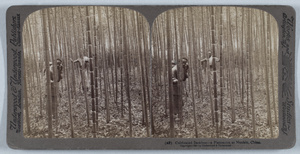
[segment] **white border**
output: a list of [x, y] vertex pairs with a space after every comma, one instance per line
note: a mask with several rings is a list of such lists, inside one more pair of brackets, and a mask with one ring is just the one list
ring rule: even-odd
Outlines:
[[16, 154], [20, 153], [22, 154], [29, 153], [27, 154], [43, 153], [47, 154], [54, 153], [67, 153], [78, 154], [83, 152], [86, 153], [106, 153], [110, 154], [115, 153], [123, 153], [127, 154], [144, 152], [145, 154], [154, 153], [160, 154], [161, 153], [178, 154], [183, 152], [186, 153], [205, 153], [209, 154], [211, 153], [216, 154], [220, 153], [225, 154], [241, 154], [259, 153], [265, 154], [272, 153], [279, 154], [284, 153], [295, 154], [300, 152], [300, 142], [296, 142], [295, 146], [291, 149], [285, 150], [184, 150], [186, 151], [178, 150], [142, 150], [144, 151], [136, 150], [101, 150], [79, 151], [70, 150], [58, 151], [49, 150], [45, 151], [39, 150], [31, 151], [33, 150], [14, 150], [9, 148], [6, 143], [7, 100], [6, 81], [6, 70], [7, 66], [6, 57], [7, 53], [6, 48], [6, 10], [13, 5], [291, 5], [296, 11], [296, 38], [295, 71], [296, 69], [295, 78], [295, 87], [296, 127], [296, 138], [300, 139], [300, 125], [299, 121], [300, 117], [300, 104], [299, 100], [300, 96], [299, 90], [300, 86], [298, 79], [300, 79], [300, 71], [299, 43], [300, 29], [298, 29], [300, 22], [299, 16], [300, 10], [300, 1], [294, 0], [285, 0], [287, 1], [279, 0], [252, 0], [247, 2], [240, 0], [203, 0], [199, 1], [195, 0], [153, 0], [149, 1], [145, 0], [90, 0], [88, 1], [76, 0], [12, 0], [1, 0], [0, 3], [0, 70], [0, 153], [12, 153]]

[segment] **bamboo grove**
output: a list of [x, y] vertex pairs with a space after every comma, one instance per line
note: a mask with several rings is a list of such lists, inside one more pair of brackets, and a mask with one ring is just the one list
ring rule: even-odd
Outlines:
[[[278, 134], [278, 66], [278, 32], [276, 20], [269, 13], [259, 10], [240, 7], [188, 7], [169, 10], [159, 15], [151, 26], [139, 12], [128, 9], [116, 7], [84, 6], [58, 7], [40, 10], [32, 14], [26, 19], [23, 29], [24, 67], [24, 87], [26, 91], [24, 95], [24, 101], [23, 128], [25, 137], [44, 138], [140, 137], [222, 138], [276, 138]], [[172, 81], [172, 67], [173, 61], [179, 65], [182, 58], [186, 58], [189, 64], [188, 77], [185, 81], [178, 80], [179, 94], [179, 102], [182, 106], [182, 110], [176, 116], [174, 109], [174, 85]], [[63, 67], [61, 72], [55, 68]], [[183, 71], [178, 67], [179, 74]], [[63, 78], [59, 81], [60, 73]]]

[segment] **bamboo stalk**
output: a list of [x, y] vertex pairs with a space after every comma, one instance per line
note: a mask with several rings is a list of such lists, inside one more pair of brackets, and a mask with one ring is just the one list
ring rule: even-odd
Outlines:
[[[242, 9], [242, 25], [241, 30], [242, 42], [241, 57], [241, 61], [242, 59], [241, 64], [242, 73], [241, 76], [242, 74], [241, 81], [241, 99], [242, 105], [243, 103], [244, 104], [244, 37], [245, 39], [244, 34], [244, 16], [245, 14], [244, 7], [240, 8]], [[244, 106], [245, 105], [243, 105], [244, 108], [244, 112], [247, 113], [249, 113], [246, 110], [246, 108]], [[248, 111], [248, 106], [247, 108]]]
[[213, 62], [212, 66], [213, 68], [213, 77], [214, 93], [214, 109], [215, 117], [216, 131], [217, 139], [219, 136], [219, 129], [218, 122], [219, 124], [218, 114], [218, 110], [217, 93], [217, 83], [216, 66], [216, 41], [215, 37], [216, 33], [215, 24], [215, 9], [213, 6], [211, 9], [211, 24], [212, 38], [213, 48], [212, 52]]
[[[91, 126], [90, 125], [90, 120], [89, 105], [87, 97], [87, 92], [86, 77], [84, 73], [85, 73], [84, 70], [85, 69], [83, 65], [85, 64], [80, 63], [79, 65], [79, 69], [81, 78], [81, 82], [84, 95], [85, 104], [87, 120], [87, 127]], [[85, 34], [83, 28], [82, 14], [80, 10], [80, 6], [79, 8], [78, 6], [80, 18], [80, 24], [82, 25], [81, 32], [83, 33], [79, 33], [82, 35], [82, 39], [83, 43], [79, 42], [80, 45], [83, 44], [82, 50], [84, 51], [85, 49], [85, 45], [86, 43], [84, 35]], [[84, 54], [83, 52], [79, 52], [80, 56], [83, 60]]]
[[126, 84], [126, 92], [128, 104], [129, 118], [129, 134], [131, 138], [132, 136], [132, 118], [131, 107], [130, 86], [129, 69], [130, 65], [129, 67], [129, 61], [128, 56], [129, 54], [127, 50], [128, 49], [127, 46], [127, 39], [126, 35], [128, 34], [126, 30], [127, 25], [125, 23], [126, 18], [125, 17], [125, 10], [123, 10], [123, 38], [124, 42], [123, 46], [124, 44], [125, 58], [124, 56], [125, 60], [125, 68]]
[[[181, 36], [181, 40], [175, 39], [175, 44], [179, 45], [178, 44], [180, 41], [181, 43], [177, 49], [177, 52], [175, 49], [175, 56], [176, 54], [175, 60], [176, 58], [178, 63], [177, 65], [178, 73], [177, 71], [178, 79], [178, 89], [179, 95], [177, 103], [178, 103], [178, 110], [179, 110], [178, 114], [180, 121], [181, 126], [183, 123], [183, 100], [184, 86], [185, 82], [183, 82], [184, 73], [181, 61], [181, 59], [183, 56], [184, 46], [183, 48], [184, 36], [186, 36], [187, 35], [185, 31], [184, 30], [185, 24], [184, 18], [185, 20], [185, 12], [183, 7], [182, 12], [182, 25], [180, 34], [178, 34], [178, 31], [180, 30], [176, 30], [176, 22], [175, 24], [175, 38], [179, 38], [176, 36]], [[174, 15], [175, 21], [176, 21], [176, 15], [175, 13]], [[174, 9], [174, 14], [175, 12], [175, 10]], [[177, 10], [176, 12], [178, 12]], [[187, 102], [186, 100], [185, 102]], [[174, 101], [175, 103], [175, 100]]]
[[[145, 83], [145, 79], [143, 58], [142, 45], [141, 47], [142, 41], [142, 40], [140, 36], [141, 35], [143, 35], [139, 33], [142, 32], [142, 21], [140, 20], [140, 16], [138, 16], [137, 19], [137, 23], [138, 23], [137, 27], [137, 31], [139, 32], [137, 36], [137, 37], [139, 41], [140, 46], [138, 47], [140, 47], [139, 52], [139, 56], [141, 73], [142, 77], [141, 75], [142, 88], [143, 86], [142, 93], [142, 97], [143, 103], [142, 101], [143, 106], [144, 116], [143, 116], [146, 121], [146, 125], [147, 135], [148, 138], [150, 136], [149, 131], [149, 125], [148, 120], [147, 107], [146, 92]], [[153, 116], [153, 113], [149, 113], [152, 114]]]
[[90, 22], [89, 8], [88, 6], [86, 7], [87, 23], [88, 42], [89, 58], [90, 58], [89, 60], [90, 68], [89, 66], [90, 76], [91, 91], [92, 107], [92, 115], [93, 125], [92, 130], [93, 136], [95, 139], [96, 135], [96, 111], [95, 96], [94, 87], [95, 89], [94, 80], [94, 72], [93, 63], [92, 48], [92, 44], [91, 37], [92, 37], [91, 33]]
[[[150, 66], [151, 61], [150, 60], [148, 57], [150, 57], [149, 51], [150, 49], [149, 41], [149, 37], [151, 38], [151, 33], [150, 34], [150, 36], [148, 37], [146, 37], [146, 33], [148, 34], [150, 31], [150, 28], [149, 31], [142, 30], [142, 35], [144, 46], [145, 47], [144, 50], [143, 54], [144, 56], [144, 60], [145, 64], [144, 65], [145, 71], [145, 75], [146, 87], [148, 99], [147, 100], [149, 101], [145, 102], [149, 104], [149, 113], [153, 113], [151, 95], [150, 87], [151, 85], [151, 78], [149, 74], [151, 70], [148, 69], [150, 68], [145, 66]], [[152, 116], [150, 114], [150, 118], [151, 132], [153, 135], [155, 131], [154, 121]], [[147, 105], [147, 104], [145, 105], [146, 109], [145, 111], [148, 112]], [[145, 115], [148, 115], [148, 113], [145, 113]], [[145, 26], [146, 25], [142, 26], [145, 27]]]
[[171, 17], [171, 13], [169, 12], [167, 12], [167, 24], [166, 22], [167, 30], [167, 42], [168, 60], [168, 78], [169, 88], [168, 86], [169, 94], [169, 101], [170, 119], [170, 135], [169, 137], [173, 138], [174, 136], [174, 127], [173, 106], [173, 90], [172, 75], [171, 68], [172, 70], [171, 63], [172, 58], [171, 51], [171, 45], [172, 47], [171, 40], [171, 22], [170, 24]]
[[[114, 56], [115, 54], [114, 59], [115, 57], [114, 61], [115, 77], [115, 101], [117, 105], [118, 99], [118, 76], [117, 61], [118, 60], [117, 49], [116, 44], [117, 46], [117, 33], [116, 31], [118, 30], [116, 30], [118, 26], [116, 25], [117, 17], [117, 8], [115, 8], [113, 9], [114, 15], [114, 19], [113, 17], [114, 25]], [[118, 109], [118, 106], [117, 107]]]
[[221, 111], [220, 118], [220, 134], [223, 128], [224, 123], [223, 118], [223, 87], [224, 89], [223, 82], [223, 54], [222, 56], [223, 52], [223, 19], [222, 21], [223, 17], [223, 11], [221, 6], [220, 8], [220, 35], [219, 33], [220, 39], [219, 37], [220, 45], [220, 80], [219, 78], [220, 82], [220, 96], [221, 94], [220, 103], [220, 113]]
[[[109, 123], [110, 121], [110, 113], [109, 98], [108, 91], [107, 91], [109, 86], [108, 85], [107, 81], [108, 79], [107, 74], [108, 76], [107, 67], [107, 56], [105, 48], [105, 46], [102, 46], [101, 51], [102, 49], [102, 67], [103, 65], [102, 69], [104, 80], [104, 88], [105, 100], [106, 116], [106, 122]], [[104, 44], [104, 34], [102, 31], [101, 36], [101, 43]], [[97, 14], [99, 15], [99, 20], [102, 21], [102, 13]], [[98, 8], [98, 11], [101, 12], [101, 10], [102, 9]], [[101, 27], [102, 29], [103, 32], [103, 27]]]
[[[231, 110], [232, 111], [231, 114], [232, 118], [231, 116], [232, 123], [234, 123], [236, 119], [235, 111], [235, 107], [233, 95], [233, 89], [234, 83], [231, 82], [235, 81], [234, 75], [232, 78], [231, 75], [231, 71], [229, 71], [230, 72], [229, 75], [230, 94]], [[231, 49], [233, 49], [233, 37], [231, 29], [231, 21], [230, 12], [230, 8], [228, 8], [227, 12], [227, 16], [229, 20], [228, 24], [229, 24], [228, 26], [229, 30], [229, 34], [231, 37], [231, 42], [232, 44]], [[231, 60], [231, 56], [229, 53], [229, 65], [230, 69], [233, 68]], [[232, 55], [232, 52], [231, 53]]]
[[51, 94], [50, 77], [50, 73], [48, 65], [49, 65], [49, 59], [48, 54], [49, 44], [47, 38], [47, 22], [46, 20], [48, 15], [47, 13], [47, 9], [44, 9], [40, 12], [42, 12], [43, 32], [43, 41], [44, 51], [45, 61], [46, 73], [46, 77], [47, 83], [46, 81], [47, 95], [47, 99], [48, 123], [48, 137], [51, 138], [52, 138], [52, 109], [51, 111], [52, 107], [51, 101], [52, 102]]
[[[252, 50], [252, 45], [250, 45], [249, 58], [250, 80], [250, 91], [252, 106], [252, 120], [253, 134], [253, 138], [256, 138], [256, 128], [255, 113], [254, 100], [253, 83], [253, 71], [252, 60], [253, 62], [252, 56], [253, 48]], [[250, 16], [249, 21], [250, 19], [248, 27], [249, 26], [250, 28], [249, 37], [250, 35], [248, 42], [252, 42], [253, 41], [252, 38], [252, 29], [251, 25], [252, 19], [252, 13], [253, 13], [251, 9], [249, 9], [249, 14]]]
[[145, 125], [146, 125], [146, 123], [145, 121], [147, 117], [145, 114], [146, 97], [145, 88], [145, 83], [143, 83], [144, 77], [143, 73], [144, 75], [143, 64], [144, 64], [142, 60], [143, 59], [141, 54], [140, 54], [143, 49], [142, 48], [141, 40], [140, 35], [140, 26], [139, 17], [136, 12], [134, 15], [135, 19], [135, 27], [137, 31], [135, 34], [136, 38], [137, 49], [137, 53], [136, 53], [138, 57], [138, 70], [140, 85], [142, 86], [141, 88], [142, 94], [141, 99], [142, 99], [141, 103], [142, 109], [142, 124]]
[[[211, 118], [213, 127], [215, 124], [214, 109], [213, 105], [213, 101], [211, 93], [210, 80], [210, 68], [209, 64], [208, 59], [209, 57], [206, 54], [207, 54], [208, 47], [207, 44], [210, 44], [206, 41], [207, 40], [203, 38], [206, 38], [207, 36], [207, 31], [204, 30], [208, 27], [206, 25], [205, 23], [202, 27], [203, 36], [202, 41], [203, 39], [203, 50], [205, 53], [204, 52], [206, 58], [206, 60], [206, 64], [204, 70], [205, 78], [207, 79], [205, 79], [207, 83], [207, 85], [206, 85], [208, 90], [210, 103], [211, 113]], [[202, 19], [206, 19], [205, 16], [206, 15], [208, 14], [204, 12], [206, 11], [207, 13], [207, 9], [205, 6], [205, 10], [203, 7], [202, 11], [203, 17]]]
[[[73, 83], [71, 88], [72, 88], [73, 93], [71, 93], [71, 98], [73, 98], [74, 96], [75, 101], [74, 101], [76, 105], [78, 101], [77, 97], [76, 90], [77, 85], [76, 87], [75, 72], [75, 67], [73, 62], [71, 66], [72, 70], [72, 83]], [[72, 115], [73, 117], [72, 104], [70, 100], [68, 104], [69, 106], [69, 113], [71, 129], [71, 137], [74, 138], [74, 132], [73, 123], [73, 119]], [[74, 56], [73, 51], [78, 51], [78, 45], [76, 41], [74, 42], [75, 44], [75, 46], [71, 45], [70, 39], [68, 39], [68, 43], [71, 47], [71, 57], [73, 58]], [[73, 24], [74, 26], [75, 24], [74, 18], [69, 18], [73, 20], [71, 21]], [[74, 27], [70, 28], [73, 29], [73, 34], [75, 35], [76, 32]], [[71, 8], [71, 11], [73, 17], [74, 15], [73, 8]], [[70, 35], [72, 33], [68, 31]], [[67, 68], [66, 70], [68, 70]]]
[[[24, 91], [25, 89], [24, 96], [24, 106], [26, 121], [27, 134], [30, 135], [31, 133], [30, 125], [29, 112], [28, 96], [28, 94], [27, 94], [29, 90], [27, 88], [27, 82], [28, 76], [26, 75], [27, 73], [26, 65], [25, 64], [25, 60], [23, 60], [24, 72], [23, 70], [24, 76], [23, 74], [24, 78]], [[24, 33], [29, 30], [26, 29], [29, 29], [28, 26], [24, 26], [27, 28], [25, 29], [26, 31], [22, 33]], [[25, 55], [24, 56], [25, 58]]]
[[[38, 91], [40, 104], [40, 116], [42, 116], [42, 97], [41, 86], [37, 86], [40, 84], [41, 84], [39, 71], [40, 69], [38, 64], [39, 60], [36, 57], [36, 48], [38, 47], [34, 46], [34, 42], [39, 42], [37, 43], [35, 44], [40, 44], [39, 41], [39, 39], [37, 40], [35, 40], [35, 38], [39, 37], [35, 35], [31, 29], [32, 28], [28, 28], [28, 32], [30, 37], [31, 42], [31, 46], [33, 47], [31, 50], [33, 57], [35, 66], [34, 69], [36, 74], [37, 84], [36, 86], [38, 87]], [[30, 26], [32, 23], [31, 22], [29, 17], [27, 20], [27, 27], [31, 27]], [[36, 23], [37, 22], [33, 23], [36, 24]], [[25, 68], [24, 70], [26, 70]]]
[[[71, 137], [74, 138], [74, 131], [73, 124], [72, 113], [71, 100], [70, 89], [69, 72], [69, 67], [70, 69], [69, 63], [66, 63], [65, 69], [66, 71], [67, 91], [68, 102], [69, 112], [71, 127]], [[68, 53], [69, 53], [73, 52], [70, 50], [72, 50], [70, 46], [72, 46], [69, 44], [71, 44], [70, 40], [67, 40], [67, 35], [71, 33], [67, 31], [67, 22], [62, 17], [62, 23], [61, 21], [63, 28], [63, 33], [62, 31], [64, 37], [63, 38], [63, 43], [61, 44], [64, 44], [64, 51], [68, 51]], [[64, 54], [64, 59], [68, 59], [69, 58], [69, 54]]]
[[[241, 69], [243, 69], [239, 66], [241, 66], [240, 62], [241, 64], [240, 59], [241, 59], [240, 56], [241, 49], [240, 48], [240, 41], [239, 32], [238, 17], [238, 7], [235, 7], [236, 17], [235, 28], [236, 26], [236, 41], [237, 45], [236, 52], [237, 50], [236, 62], [237, 60], [236, 65], [237, 70], [238, 68], [238, 93], [240, 94], [239, 96], [241, 97], [241, 92], [242, 94], [241, 87]], [[244, 107], [243, 100], [242, 102], [241, 100], [241, 104], [244, 109]]]
[[[197, 57], [195, 56], [193, 51], [195, 51], [193, 43], [194, 43], [191, 39], [190, 42], [190, 49], [191, 49], [189, 53], [189, 58], [191, 62], [190, 75], [189, 81], [190, 79], [191, 81], [192, 98], [193, 110], [194, 125], [195, 133], [195, 137], [198, 138], [198, 128], [197, 123], [196, 108], [196, 104], [194, 90], [194, 85], [193, 70], [197, 67], [194, 67], [196, 63], [195, 59], [192, 57]], [[193, 32], [194, 30], [193, 15], [193, 11], [191, 7], [190, 9], [190, 13], [191, 13], [189, 17], [189, 21], [188, 23], [191, 29], [189, 30], [189, 34], [191, 38], [194, 38]]]
[[[163, 68], [163, 73], [165, 77], [164, 76], [164, 81], [165, 85], [164, 83], [165, 99], [164, 97], [165, 103], [165, 114], [166, 118], [168, 115], [168, 111], [167, 113], [168, 107], [168, 95], [167, 90], [168, 74], [168, 62], [166, 61], [167, 59], [166, 44], [167, 46], [167, 37], [162, 37], [164, 38], [163, 43], [163, 59], [164, 63]], [[162, 33], [164, 36], [168, 34], [166, 34], [167, 32], [163, 29], [168, 29], [165, 27], [160, 28], [162, 29]], [[166, 13], [164, 17], [165, 19], [166, 17]], [[166, 20], [161, 20], [164, 21]]]
[[99, 110], [98, 112], [99, 106], [99, 96], [98, 91], [99, 93], [98, 80], [98, 61], [97, 52], [99, 49], [99, 47], [97, 45], [97, 40], [96, 19], [96, 8], [97, 7], [93, 6], [94, 22], [93, 21], [94, 41], [94, 66], [93, 64], [94, 70], [94, 77], [95, 97], [95, 130], [97, 133], [98, 127], [98, 116]]
[[[201, 75], [198, 68], [199, 64], [198, 57], [201, 53], [196, 52], [196, 51], [200, 51], [201, 52], [199, 48], [199, 42], [198, 44], [199, 38], [199, 31], [194, 27], [200, 26], [196, 23], [194, 22], [196, 21], [195, 16], [196, 12], [194, 8], [190, 8], [191, 12], [191, 16], [193, 16], [189, 19], [192, 20], [192, 28], [189, 30], [192, 31], [192, 36], [190, 42], [193, 42], [193, 48], [192, 48], [194, 56], [193, 55], [195, 65], [194, 66], [195, 78], [195, 82], [196, 84], [199, 83], [199, 86], [194, 87], [196, 92], [195, 96], [199, 98], [203, 96], [200, 96], [200, 90], [202, 94], [202, 84], [200, 79], [199, 81], [199, 74]], [[193, 87], [193, 84], [192, 85]]]
[[54, 96], [55, 102], [55, 114], [56, 120], [55, 118], [56, 126], [56, 132], [58, 132], [58, 125], [59, 121], [58, 112], [58, 108], [59, 104], [58, 100], [59, 88], [59, 83], [58, 83], [60, 80], [59, 73], [57, 67], [57, 55], [58, 47], [57, 42], [58, 42], [56, 38], [57, 34], [57, 20], [55, 20], [57, 15], [56, 8], [53, 8], [54, 14], [54, 21], [55, 19], [54, 26], [54, 35], [52, 39], [53, 39], [53, 51], [52, 49], [53, 54], [52, 58], [54, 65], [53, 65], [55, 69], [54, 70], [56, 71], [52, 71], [56, 73], [52, 74], [55, 76], [54, 79], [55, 97]]
[[[275, 100], [275, 92], [276, 94], [275, 90], [274, 85], [275, 84], [274, 79], [276, 76], [275, 74], [274, 76], [273, 65], [274, 65], [273, 60], [273, 51], [277, 51], [275, 50], [273, 50], [274, 44], [275, 44], [272, 39], [276, 38], [270, 35], [274, 34], [273, 31], [272, 31], [273, 29], [271, 25], [272, 25], [273, 25], [270, 20], [270, 26], [269, 24], [270, 33], [271, 31], [272, 33], [269, 35], [270, 39], [270, 62], [271, 76], [272, 90], [273, 106], [275, 117], [274, 116], [275, 120], [275, 124], [278, 124], [278, 117], [277, 119], [278, 115], [276, 105], [277, 100]], [[268, 15], [269, 21], [270, 19], [271, 20], [270, 17], [271, 19], [270, 15]]]
[[[111, 76], [111, 82], [108, 83], [111, 83], [112, 87], [111, 85], [111, 89], [114, 101], [116, 103], [115, 91], [114, 84], [114, 75], [113, 77], [114, 72], [113, 68], [112, 63], [110, 63], [111, 71], [110, 69], [111, 73], [110, 72]], [[107, 18], [106, 16], [107, 21], [108, 37], [109, 42], [110, 42], [113, 42], [111, 41], [112, 39], [111, 32], [110, 27], [111, 27], [110, 23], [109, 14], [110, 10], [109, 12], [109, 7], [106, 8], [106, 12]], [[111, 58], [108, 59], [113, 61], [113, 65], [115, 65], [115, 62], [113, 57], [115, 56], [115, 51], [113, 51], [112, 54]], [[109, 51], [113, 50], [112, 45], [113, 44], [109, 43], [111, 44], [107, 46], [109, 47], [108, 49]], [[110, 85], [109, 86], [110, 88]]]
[[[203, 37], [200, 37], [205, 35], [204, 34], [204, 23], [202, 22], [201, 24], [201, 28], [199, 28], [199, 32], [200, 34], [199, 38], [199, 42], [197, 46], [198, 50], [196, 51], [201, 51], [201, 53], [199, 55], [200, 60], [204, 59], [203, 58], [203, 55], [205, 50], [204, 49], [204, 41]], [[203, 72], [202, 70], [203, 66], [202, 67], [201, 61], [198, 66], [199, 66], [200, 70], [198, 71], [200, 72], [199, 77], [200, 94], [201, 103], [205, 102], [204, 101], [203, 90], [202, 79], [205, 80], [205, 75], [204, 77], [202, 76]], [[200, 16], [200, 21], [204, 21], [203, 20], [203, 17], [205, 16], [201, 15]], [[198, 12], [203, 12], [203, 8]], [[201, 44], [202, 48], [200, 50], [200, 46]]]
[[52, 107], [52, 111], [53, 117], [55, 120], [56, 132], [57, 130], [58, 123], [57, 110], [57, 79], [58, 81], [57, 74], [57, 67], [56, 58], [54, 52], [54, 46], [55, 46], [54, 42], [55, 42], [53, 38], [55, 34], [51, 34], [52, 30], [51, 30], [53, 25], [52, 24], [52, 20], [51, 22], [50, 17], [51, 11], [50, 13], [50, 9], [51, 8], [47, 9], [48, 17], [48, 23], [49, 29], [48, 27], [49, 38], [50, 44], [49, 45], [50, 53], [52, 58], [53, 72], [53, 82], [51, 83], [51, 87]]
[[247, 95], [246, 93], [247, 109], [247, 118], [251, 117], [249, 115], [249, 99], [250, 101], [249, 96], [250, 96], [249, 91], [249, 87], [250, 89], [249, 85], [250, 83], [249, 79], [250, 75], [249, 76], [250, 72], [249, 74], [250, 67], [249, 69], [250, 64], [249, 66], [250, 62], [249, 64], [250, 60], [249, 61], [250, 54], [249, 56], [250, 50], [250, 34], [251, 36], [250, 31], [251, 26], [250, 23], [250, 12], [251, 14], [250, 10], [248, 10], [247, 15], [248, 20], [247, 23], [247, 41], [246, 39], [247, 45], [247, 56], [246, 54], [247, 60], [247, 69], [245, 70], [247, 70], [246, 74], [247, 72], [246, 79], [246, 91]]
[[[271, 115], [271, 106], [270, 99], [269, 82], [269, 73], [267, 65], [268, 65], [267, 58], [267, 51], [269, 47], [270, 49], [270, 20], [269, 15], [267, 15], [266, 28], [265, 25], [265, 16], [263, 11], [262, 10], [263, 18], [263, 23], [264, 31], [265, 33], [263, 33], [265, 39], [265, 34], [268, 34], [267, 35], [267, 39], [266, 37], [267, 42], [265, 44], [265, 48], [264, 46], [265, 52], [264, 50], [265, 67], [265, 79], [267, 95], [267, 106], [268, 112], [267, 117], [267, 123], [268, 123], [270, 127], [271, 135], [272, 139], [274, 137], [273, 132], [273, 127]], [[264, 29], [267, 28], [267, 30]]]
[[[124, 62], [124, 37], [123, 38], [124, 32], [122, 30], [124, 29], [122, 28], [120, 30], [120, 34], [122, 34], [121, 40], [122, 44], [121, 57], [121, 116], [123, 119], [124, 115], [124, 106], [123, 91], [124, 87], [123, 89], [123, 84], [124, 76], [123, 78]], [[122, 23], [124, 23], [122, 19], [124, 19], [124, 12], [125, 11], [121, 10], [122, 11], [120, 15], [120, 27], [122, 27], [125, 25]]]

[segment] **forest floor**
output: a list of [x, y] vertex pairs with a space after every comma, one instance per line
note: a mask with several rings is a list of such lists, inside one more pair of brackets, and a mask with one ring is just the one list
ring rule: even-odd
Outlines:
[[[110, 122], [106, 122], [106, 111], [104, 96], [104, 92], [99, 93], [99, 112], [98, 129], [96, 135], [99, 138], [115, 138], [130, 137], [129, 116], [129, 112], [125, 89], [123, 91], [124, 105], [123, 116], [122, 118], [120, 92], [121, 87], [118, 87], [119, 91], [117, 101], [115, 101], [110, 92], [109, 102]], [[233, 91], [234, 99], [235, 115], [236, 119], [234, 123], [232, 121], [232, 109], [230, 101], [229, 93], [225, 85], [223, 96], [223, 126], [219, 134], [219, 138], [253, 138], [252, 114], [251, 107], [251, 102], [249, 102], [248, 112], [249, 118], [247, 114], [246, 92], [243, 105], [241, 102], [240, 94]], [[26, 127], [27, 125], [24, 119], [24, 136], [28, 138], [44, 138], [48, 137], [48, 123], [46, 109], [46, 97], [43, 95], [42, 113], [39, 99], [39, 95], [35, 95], [36, 91], [32, 90], [29, 94], [29, 116], [31, 132], [29, 135]], [[216, 123], [213, 126], [212, 119], [210, 99], [207, 87], [203, 89], [203, 99], [195, 91], [195, 102], [198, 138], [216, 138]], [[164, 85], [152, 86], [156, 84], [154, 81], [152, 85], [151, 100], [153, 103], [153, 112], [155, 133], [151, 136], [159, 138], [167, 138], [170, 134], [170, 120], [169, 116], [165, 114], [165, 99]], [[77, 87], [76, 91], [77, 101], [71, 97], [72, 115], [75, 138], [92, 138], [92, 120], [91, 112], [92, 104], [89, 103], [90, 125], [88, 126], [84, 95], [81, 89]], [[132, 137], [139, 138], [143, 138], [148, 136], [147, 129], [151, 134], [150, 124], [148, 128], [142, 123], [142, 92], [140, 82], [130, 82], [130, 94], [132, 106], [131, 108], [132, 116]], [[71, 130], [69, 106], [67, 87], [61, 87], [59, 98], [58, 115], [57, 121], [53, 119], [53, 133], [55, 138], [71, 138]], [[255, 94], [259, 94], [254, 97], [255, 101], [256, 138], [271, 138], [270, 127], [267, 123], [267, 105], [264, 100], [264, 92], [258, 81], [254, 87]], [[192, 95], [190, 91], [183, 96], [184, 103], [183, 110], [183, 121], [180, 125], [178, 119], [175, 123], [175, 137], [180, 138], [195, 138], [195, 125], [194, 121]], [[273, 137], [277, 137], [279, 132], [278, 127], [273, 120]], [[150, 121], [149, 105], [148, 106], [149, 125]], [[274, 117], [274, 109], [272, 108], [272, 120]], [[87, 102], [91, 102], [90, 93]], [[220, 97], [218, 97], [218, 102], [220, 102]], [[219, 116], [221, 114], [219, 106]], [[218, 125], [220, 129], [220, 123]], [[220, 96], [220, 91], [218, 94]]]
[[[234, 97], [235, 118], [236, 118], [234, 122], [232, 122], [232, 109], [229, 97], [223, 97], [223, 124], [221, 129], [220, 126], [220, 122], [218, 123], [219, 133], [219, 138], [253, 138], [252, 114], [251, 107], [251, 102], [249, 102], [248, 115], [247, 114], [247, 108], [246, 97], [244, 100], [244, 104], [241, 103], [240, 97]], [[210, 99], [209, 94], [207, 89], [203, 94], [203, 101], [197, 96], [195, 96], [195, 102], [197, 126], [198, 138], [216, 138], [216, 126], [215, 121], [213, 125], [212, 117]], [[184, 104], [183, 109], [183, 123], [180, 124], [179, 120], [175, 121], [175, 137], [182, 138], [195, 138], [195, 127], [193, 111], [193, 106], [192, 97], [183, 97]], [[257, 97], [255, 101], [255, 105], [256, 134], [256, 138], [271, 138], [270, 127], [267, 123], [267, 110], [266, 103], [262, 103], [262, 101], [258, 99], [262, 97]], [[158, 120], [154, 120], [156, 128], [156, 133], [153, 137], [168, 137], [170, 131], [169, 124], [169, 117], [164, 116], [164, 114], [154, 114]], [[273, 122], [273, 136], [277, 138], [279, 131], [278, 126], [274, 124], [274, 113], [272, 108]], [[160, 113], [164, 113], [164, 105], [161, 104], [157, 107]], [[226, 90], [223, 94], [225, 96], [229, 96], [229, 94]], [[219, 110], [218, 114], [220, 119], [221, 108], [219, 105]], [[220, 97], [218, 97], [218, 102], [220, 102]], [[233, 95], [237, 96], [238, 92]], [[155, 100], [159, 103], [159, 99]], [[220, 96], [220, 92], [218, 95]], [[260, 91], [259, 89], [256, 90]]]

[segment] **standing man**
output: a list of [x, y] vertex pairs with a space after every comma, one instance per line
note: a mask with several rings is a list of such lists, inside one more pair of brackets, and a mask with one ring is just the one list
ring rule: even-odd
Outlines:
[[89, 75], [88, 70], [89, 62], [90, 58], [86, 56], [83, 56], [83, 58], [79, 58], [73, 61], [71, 58], [71, 60], [74, 64], [78, 63], [79, 65], [80, 70], [82, 71], [81, 80], [80, 84], [81, 84], [83, 92], [84, 91], [88, 91], [89, 87], [89, 85], [90, 85], [88, 81], [89, 78], [88, 73]]
[[217, 63], [218, 61], [219, 63], [220, 59], [216, 57], [212, 57], [212, 56], [211, 52], [208, 52], [208, 58], [203, 58], [205, 59], [201, 60], [201, 64], [205, 69], [208, 64], [209, 66], [209, 68], [212, 69], [213, 60], [214, 58]]
[[173, 59], [172, 64], [172, 73], [173, 91], [173, 96], [174, 110], [174, 114], [177, 115], [179, 114], [179, 118], [182, 118], [180, 117], [182, 114], [182, 108], [183, 104], [182, 99], [182, 90], [180, 84], [181, 86], [182, 81], [185, 81], [188, 77], [188, 68], [189, 70], [188, 62], [187, 58], [182, 58], [180, 63], [176, 64], [176, 63]]
[[174, 111], [174, 115], [178, 115], [179, 111], [179, 94], [180, 96], [179, 92], [178, 79], [178, 71], [176, 63], [173, 59], [172, 62], [172, 75], [173, 91], [173, 97]]
[[58, 84], [54, 85], [54, 82], [59, 83], [62, 78], [62, 73], [63, 69], [62, 60], [58, 59], [56, 61], [56, 67], [55, 69], [54, 65], [50, 62], [49, 72], [50, 70], [50, 79], [51, 89], [52, 105], [52, 115], [54, 119], [56, 119], [57, 111], [57, 106], [58, 106], [57, 102]]
[[[54, 67], [52, 63], [51, 61], [49, 65], [50, 65], [49, 69], [50, 73], [50, 77], [51, 83], [53, 83], [55, 79], [55, 75], [57, 80], [56, 81], [56, 82], [60, 82], [60, 81], [62, 78], [62, 68], [63, 70], [62, 60], [58, 59], [55, 61], [57, 62], [56, 66], [56, 70], [54, 70], [53, 67]], [[55, 71], [57, 72], [55, 72], [56, 74], [54, 75], [54, 71]]]

